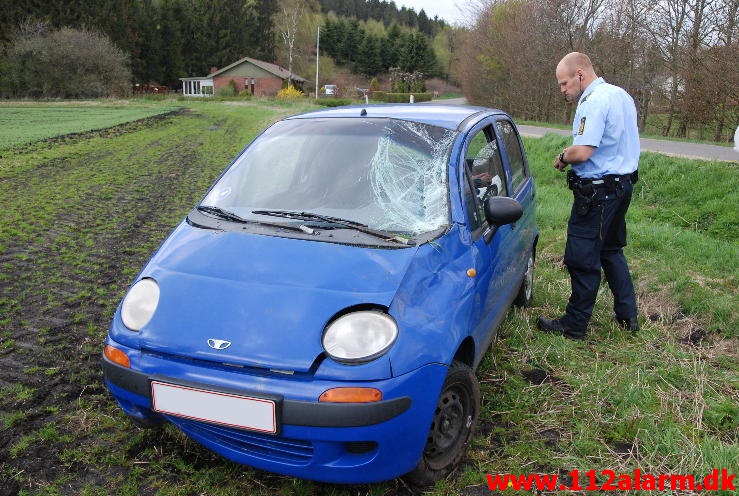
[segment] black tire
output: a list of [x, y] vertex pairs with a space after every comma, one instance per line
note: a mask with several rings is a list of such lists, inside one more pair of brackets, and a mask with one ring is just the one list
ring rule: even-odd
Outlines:
[[158, 427], [162, 425], [163, 421], [159, 419], [141, 418], [136, 417], [128, 415], [128, 419], [135, 425], [140, 428], [145, 429], [153, 429]]
[[416, 486], [427, 486], [451, 473], [458, 465], [464, 456], [478, 421], [480, 409], [480, 395], [479, 384], [474, 373], [470, 367], [461, 362], [453, 361], [442, 388], [422, 456], [415, 468], [403, 477], [408, 482]]
[[519, 291], [513, 303], [517, 306], [522, 307], [528, 307], [532, 306], [534, 297], [533, 296], [534, 270], [535, 256], [533, 250], [527, 261], [527, 268], [522, 280]]

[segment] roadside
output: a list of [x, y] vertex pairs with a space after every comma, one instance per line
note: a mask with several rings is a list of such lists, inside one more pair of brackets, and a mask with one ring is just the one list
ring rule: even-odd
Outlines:
[[[732, 148], [716, 145], [683, 142], [645, 138], [640, 138], [641, 150], [660, 153], [671, 156], [694, 159], [712, 160], [734, 162], [739, 162], [739, 152]], [[541, 137], [549, 133], [553, 133], [568, 136], [572, 133], [568, 130], [542, 127], [538, 126], [522, 125], [518, 126], [520, 132], [523, 136], [536, 137]]]
[[[739, 162], [739, 153], [733, 148], [715, 145], [683, 142], [645, 138], [641, 138], [641, 151], [655, 152], [671, 156], [694, 159], [725, 161], [730, 162]], [[518, 129], [523, 136], [534, 137], [541, 137], [548, 133], [552, 133], [569, 136], [571, 131], [562, 129], [525, 125], [519, 125]], [[433, 100], [434, 104], [463, 105], [467, 103], [466, 98], [455, 98], [443, 100]]]

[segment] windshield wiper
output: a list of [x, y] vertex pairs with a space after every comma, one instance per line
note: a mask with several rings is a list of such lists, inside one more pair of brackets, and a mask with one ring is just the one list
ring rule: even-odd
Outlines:
[[356, 221], [325, 215], [308, 212], [289, 211], [279, 210], [255, 210], [251, 212], [258, 215], [272, 216], [298, 220], [315, 221], [319, 221], [338, 225], [369, 234], [387, 241], [392, 241], [411, 246], [415, 245], [415, 241], [387, 232], [376, 230], [371, 228], [366, 225]]
[[197, 210], [205, 213], [210, 214], [223, 219], [235, 222], [244, 223], [248, 223], [249, 221], [230, 211], [222, 209], [221, 207], [204, 205], [197, 206]]
[[216, 216], [220, 218], [234, 222], [243, 223], [250, 223], [264, 225], [284, 229], [299, 231], [308, 234], [314, 234], [317, 232], [310, 227], [303, 225], [295, 226], [287, 224], [273, 223], [246, 219], [232, 212], [228, 211], [216, 206], [199, 205], [196, 210]]

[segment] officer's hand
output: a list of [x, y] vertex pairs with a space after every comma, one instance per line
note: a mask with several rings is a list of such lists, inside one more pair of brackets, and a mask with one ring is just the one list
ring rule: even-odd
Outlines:
[[560, 156], [559, 154], [555, 159], [554, 164], [555, 169], [559, 170], [560, 171], [564, 171], [565, 169], [569, 164], [566, 163], [561, 161]]

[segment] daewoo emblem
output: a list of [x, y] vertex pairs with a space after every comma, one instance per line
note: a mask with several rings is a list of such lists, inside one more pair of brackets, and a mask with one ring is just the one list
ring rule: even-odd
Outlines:
[[208, 339], [208, 343], [209, 347], [210, 347], [217, 350], [222, 350], [227, 348], [231, 345], [230, 341], [215, 339]]

